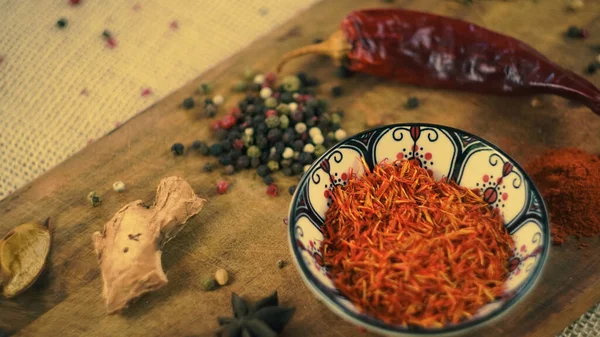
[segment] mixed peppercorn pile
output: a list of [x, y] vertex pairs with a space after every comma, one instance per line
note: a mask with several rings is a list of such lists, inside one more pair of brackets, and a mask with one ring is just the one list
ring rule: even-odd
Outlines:
[[[344, 112], [340, 110], [330, 111], [325, 100], [316, 98], [316, 88], [319, 83], [318, 79], [299, 72], [296, 76], [286, 76], [278, 83], [275, 73], [268, 73], [264, 75], [247, 76], [247, 80], [236, 84], [234, 90], [247, 92], [246, 97], [221, 118], [212, 122], [213, 135], [217, 142], [210, 144], [198, 140], [193, 142], [192, 149], [204, 155], [216, 157], [225, 174], [233, 174], [241, 170], [254, 169], [268, 187], [266, 193], [275, 197], [279, 190], [273, 178], [274, 173], [280, 171], [286, 176], [301, 176], [314, 160], [326, 152], [328, 148], [347, 137], [347, 132], [340, 127]], [[203, 111], [207, 117], [214, 117], [217, 112], [217, 106], [223, 103], [220, 96], [216, 103], [214, 98], [204, 100]], [[183, 144], [173, 144], [172, 151], [176, 156], [184, 153]], [[187, 98], [182, 105], [186, 109], [192, 109], [196, 104], [193, 98]], [[337, 86], [332, 88], [331, 96], [338, 97], [343, 93], [341, 87]], [[207, 163], [203, 169], [209, 172], [215, 169], [215, 164]], [[296, 186], [289, 186], [288, 190], [292, 195]]]

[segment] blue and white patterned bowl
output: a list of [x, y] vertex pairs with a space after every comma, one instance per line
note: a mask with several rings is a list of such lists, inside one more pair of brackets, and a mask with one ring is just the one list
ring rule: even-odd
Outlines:
[[[289, 241], [292, 254], [303, 280], [316, 296], [338, 315], [351, 322], [372, 331], [389, 336], [454, 335], [469, 331], [505, 313], [529, 292], [540, 275], [549, 252], [550, 235], [547, 212], [541, 196], [531, 180], [517, 163], [496, 146], [478, 137], [463, 131], [444, 126], [427, 124], [395, 124], [366, 131], [346, 139], [329, 150], [313, 163], [300, 182], [293, 197], [289, 211]], [[349, 168], [360, 174], [364, 171], [359, 161], [362, 156], [371, 168], [382, 160], [417, 159], [423, 168], [431, 171], [436, 180], [444, 176], [452, 178], [464, 187], [482, 189], [486, 202], [500, 210], [508, 230], [516, 244], [513, 258], [508, 262], [510, 273], [507, 283], [507, 292], [503, 299], [490, 303], [468, 321], [438, 329], [409, 328], [387, 324], [373, 317], [361, 313], [335, 287], [326, 268], [322, 267], [321, 243], [323, 239], [322, 225], [329, 205], [328, 193], [334, 186], [345, 184]]]

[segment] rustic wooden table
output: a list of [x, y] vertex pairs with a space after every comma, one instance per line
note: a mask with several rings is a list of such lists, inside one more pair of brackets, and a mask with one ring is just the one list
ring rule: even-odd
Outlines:
[[[230, 314], [230, 294], [236, 292], [254, 300], [277, 289], [283, 304], [298, 308], [283, 336], [359, 336], [357, 328], [341, 320], [316, 300], [302, 282], [294, 266], [277, 269], [277, 259], [290, 259], [285, 226], [282, 222], [290, 199], [286, 194], [273, 199], [264, 193], [264, 184], [251, 171], [225, 178], [232, 182], [229, 194], [216, 196], [215, 183], [222, 178], [219, 172], [203, 173], [201, 168], [209, 159], [191, 154], [174, 158], [168, 149], [175, 142], [191, 143], [193, 139], [210, 139], [209, 120], [195, 118], [194, 113], [178, 109], [179, 103], [205, 81], [213, 82], [217, 92], [226, 92], [248, 65], [260, 70], [271, 70], [282, 52], [310, 43], [316, 37], [325, 37], [335, 30], [342, 17], [352, 9], [381, 6], [395, 6], [434, 12], [470, 20], [526, 41], [565, 67], [580, 71], [595, 56], [590, 46], [600, 41], [597, 33], [587, 41], [567, 41], [562, 34], [570, 24], [586, 25], [594, 32], [600, 33], [600, 3], [592, 2], [580, 13], [566, 14], [563, 0], [529, 1], [482, 1], [468, 7], [453, 1], [425, 0], [399, 0], [389, 5], [376, 1], [352, 1], [338, 0], [319, 3], [173, 94], [0, 203], [0, 234], [23, 222], [51, 217], [54, 228], [53, 246], [47, 270], [33, 288], [14, 300], [0, 299], [0, 331], [19, 336], [211, 336], [217, 327], [216, 317]], [[344, 125], [351, 134], [364, 129], [367, 115], [378, 116], [382, 122], [428, 122], [444, 124], [472, 132], [498, 144], [522, 164], [544, 148], [571, 146], [600, 153], [600, 118], [585, 108], [573, 106], [561, 98], [546, 98], [546, 106], [535, 109], [529, 106], [529, 98], [503, 98], [421, 89], [360, 75], [341, 80], [334, 77], [331, 62], [319, 57], [308, 57], [289, 64], [286, 72], [304, 70], [321, 78], [324, 95], [332, 85], [342, 84], [347, 94], [330, 102], [334, 106], [344, 108], [349, 116]], [[160, 178], [173, 175], [183, 176], [209, 203], [166, 248], [163, 258], [170, 284], [160, 290], [143, 297], [122, 315], [105, 316], [101, 292], [102, 284], [91, 238], [124, 203], [139, 199], [151, 201]], [[480, 336], [553, 336], [600, 300], [600, 240], [594, 239], [586, 250], [577, 250], [574, 243], [552, 249], [545, 273], [531, 295], [502, 320], [480, 331]], [[225, 268], [232, 273], [232, 284], [209, 294], [200, 290], [200, 279], [218, 268]], [[103, 205], [94, 209], [87, 204], [86, 195], [92, 189], [103, 195]], [[422, 98], [422, 107], [408, 112], [402, 106], [410, 94]], [[116, 179], [127, 183], [127, 192], [120, 194], [112, 191], [111, 186]], [[292, 184], [294, 180], [276, 176], [282, 188]], [[228, 94], [227, 108], [233, 106], [238, 97]], [[600, 87], [600, 76], [591, 80]]]

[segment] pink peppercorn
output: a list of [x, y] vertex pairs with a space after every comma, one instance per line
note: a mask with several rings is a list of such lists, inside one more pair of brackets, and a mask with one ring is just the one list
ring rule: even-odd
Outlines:
[[270, 109], [265, 112], [265, 117], [269, 118], [267, 117], [277, 116], [278, 114], [276, 110]]
[[232, 147], [236, 149], [240, 150], [244, 147], [244, 143], [243, 140], [239, 139], [237, 139], [233, 141]]
[[235, 117], [231, 115], [228, 115], [224, 117], [223, 118], [221, 121], [221, 127], [225, 129], [229, 129], [234, 126], [236, 122], [236, 118]]
[[272, 72], [268, 72], [265, 76], [265, 78], [266, 82], [272, 84], [276, 82], [277, 77], [276, 73]]
[[211, 123], [211, 129], [215, 131], [221, 128], [221, 121], [217, 120]]
[[230, 115], [234, 116], [234, 117], [238, 118], [242, 116], [241, 109], [240, 111], [239, 107], [235, 107], [231, 109]]
[[216, 187], [218, 195], [219, 194], [224, 194], [227, 192], [229, 185], [230, 184], [226, 181], [220, 181], [217, 183], [217, 187]]
[[278, 194], [278, 188], [276, 184], [270, 184], [267, 188], [266, 193], [271, 196], [274, 197], [276, 197]]
[[79, 0], [69, 0], [69, 3], [72, 5], [76, 5], [80, 4], [81, 1]]

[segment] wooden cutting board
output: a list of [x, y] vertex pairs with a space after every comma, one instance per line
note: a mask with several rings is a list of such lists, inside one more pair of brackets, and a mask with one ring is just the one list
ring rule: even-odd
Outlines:
[[[179, 90], [0, 203], [0, 235], [20, 223], [51, 217], [54, 228], [53, 246], [47, 271], [31, 290], [13, 300], [0, 299], [0, 331], [19, 336], [211, 336], [217, 327], [217, 316], [229, 316], [231, 291], [255, 300], [278, 289], [282, 304], [297, 307], [296, 314], [283, 336], [346, 336], [361, 335], [357, 328], [344, 322], [316, 300], [302, 282], [294, 265], [278, 270], [276, 260], [290, 259], [284, 219], [290, 198], [285, 191], [295, 180], [275, 175], [283, 194], [275, 198], [265, 195], [265, 185], [251, 171], [224, 178], [232, 183], [228, 194], [219, 197], [214, 189], [221, 173], [203, 173], [201, 168], [209, 159], [191, 153], [181, 157], [172, 157], [169, 148], [175, 141], [189, 144], [196, 139], [210, 139], [209, 120], [195, 118], [195, 112], [181, 110], [178, 105], [204, 81], [213, 83], [217, 92], [227, 93], [226, 107], [232, 107], [239, 97], [229, 93], [229, 89], [247, 66], [262, 70], [271, 70], [279, 56], [287, 51], [333, 32], [344, 15], [352, 9], [381, 6], [394, 6], [428, 11], [466, 19], [526, 41], [562, 65], [579, 72], [596, 56], [589, 46], [600, 44], [600, 3], [590, 1], [582, 12], [566, 14], [563, 0], [480, 1], [469, 7], [453, 1], [423, 0], [400, 0], [388, 5], [375, 1], [354, 1], [338, 0], [319, 3]], [[332, 63], [320, 57], [307, 57], [289, 64], [286, 72], [306, 71], [322, 80], [322, 96], [329, 96], [329, 88], [338, 84], [344, 86], [345, 96], [331, 100], [331, 105], [345, 109], [348, 117], [343, 124], [350, 134], [365, 129], [366, 116], [378, 116], [382, 122], [426, 122], [443, 124], [469, 131], [497, 144], [523, 165], [544, 148], [570, 146], [600, 153], [600, 118], [585, 108], [573, 106], [563, 99], [548, 98], [544, 107], [532, 109], [529, 98], [501, 98], [462, 93], [426, 90], [361, 75], [341, 80], [334, 77]], [[198, 194], [211, 201], [166, 248], [163, 260], [170, 283], [158, 291], [143, 297], [122, 315], [105, 316], [101, 292], [102, 284], [90, 237], [124, 204], [134, 200], [151, 201], [160, 178], [178, 174], [188, 180]], [[480, 336], [553, 336], [600, 300], [600, 240], [595, 238], [587, 249], [577, 250], [573, 240], [561, 247], [554, 247], [541, 280], [530, 296], [501, 320], [481, 331]], [[200, 278], [212, 274], [218, 268], [226, 268], [232, 275], [232, 284], [210, 293], [200, 291]], [[572, 24], [587, 26], [592, 34], [588, 41], [567, 41], [562, 34]], [[103, 196], [103, 205], [94, 209], [87, 204], [86, 195], [93, 189]], [[408, 96], [418, 96], [423, 104], [418, 110], [408, 111], [403, 106]], [[116, 179], [124, 181], [128, 190], [120, 195], [110, 187]], [[600, 75], [590, 79], [600, 87]]]

